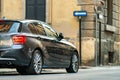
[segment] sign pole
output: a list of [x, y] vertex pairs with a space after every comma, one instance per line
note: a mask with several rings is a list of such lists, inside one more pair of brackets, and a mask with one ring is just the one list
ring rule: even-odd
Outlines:
[[82, 48], [81, 50], [82, 46], [81, 48], [82, 43], [81, 45], [82, 37], [81, 32], [82, 34], [81, 27], [81, 17], [79, 17], [79, 48], [80, 60], [80, 67], [82, 64], [82, 52], [81, 54], [82, 50], [81, 52]]
[[82, 50], [81, 52], [82, 48], [82, 43], [81, 45], [82, 39], [82, 31], [81, 26], [82, 28], [81, 22], [81, 18], [87, 16], [87, 11], [82, 11], [84, 10], [80, 11], [74, 11], [73, 14], [74, 16], [79, 18], [79, 53], [80, 61], [79, 59], [80, 63], [80, 67], [82, 64]]

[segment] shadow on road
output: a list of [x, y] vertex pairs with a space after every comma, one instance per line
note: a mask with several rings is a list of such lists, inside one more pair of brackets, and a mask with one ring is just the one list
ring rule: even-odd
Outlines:
[[[31, 75], [22, 75], [15, 71], [11, 71], [9, 72], [0, 72], [0, 76], [33, 76]], [[43, 72], [40, 74], [38, 75], [47, 75], [60, 74], [68, 74], [65, 72]], [[36, 74], [35, 76], [37, 76]]]

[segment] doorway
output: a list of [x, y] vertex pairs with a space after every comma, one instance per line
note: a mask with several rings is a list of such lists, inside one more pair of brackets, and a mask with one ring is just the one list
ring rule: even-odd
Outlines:
[[26, 19], [34, 19], [44, 21], [46, 20], [46, 0], [26, 0]]

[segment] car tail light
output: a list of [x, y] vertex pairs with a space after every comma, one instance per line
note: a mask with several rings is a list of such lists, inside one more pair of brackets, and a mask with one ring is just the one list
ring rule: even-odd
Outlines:
[[4, 22], [4, 20], [0, 20], [0, 22]]
[[16, 36], [12, 36], [13, 43], [16, 45], [21, 45], [25, 44], [26, 40], [26, 36], [22, 35], [14, 35]]

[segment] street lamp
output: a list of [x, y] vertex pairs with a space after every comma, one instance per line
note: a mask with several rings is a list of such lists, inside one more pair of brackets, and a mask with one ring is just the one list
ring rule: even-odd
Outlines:
[[[103, 10], [104, 2], [105, 1], [101, 0], [97, 2], [95, 8], [95, 10], [97, 18], [96, 17], [97, 21], [96, 19], [96, 25], [99, 20], [99, 65], [102, 65], [102, 60], [101, 47], [101, 21], [102, 21], [104, 17], [103, 14]], [[95, 27], [97, 28], [97, 26]], [[98, 29], [96, 29], [96, 30], [97, 30]], [[97, 54], [96, 53], [96, 55], [97, 55]], [[97, 59], [97, 56], [96, 57]]]

